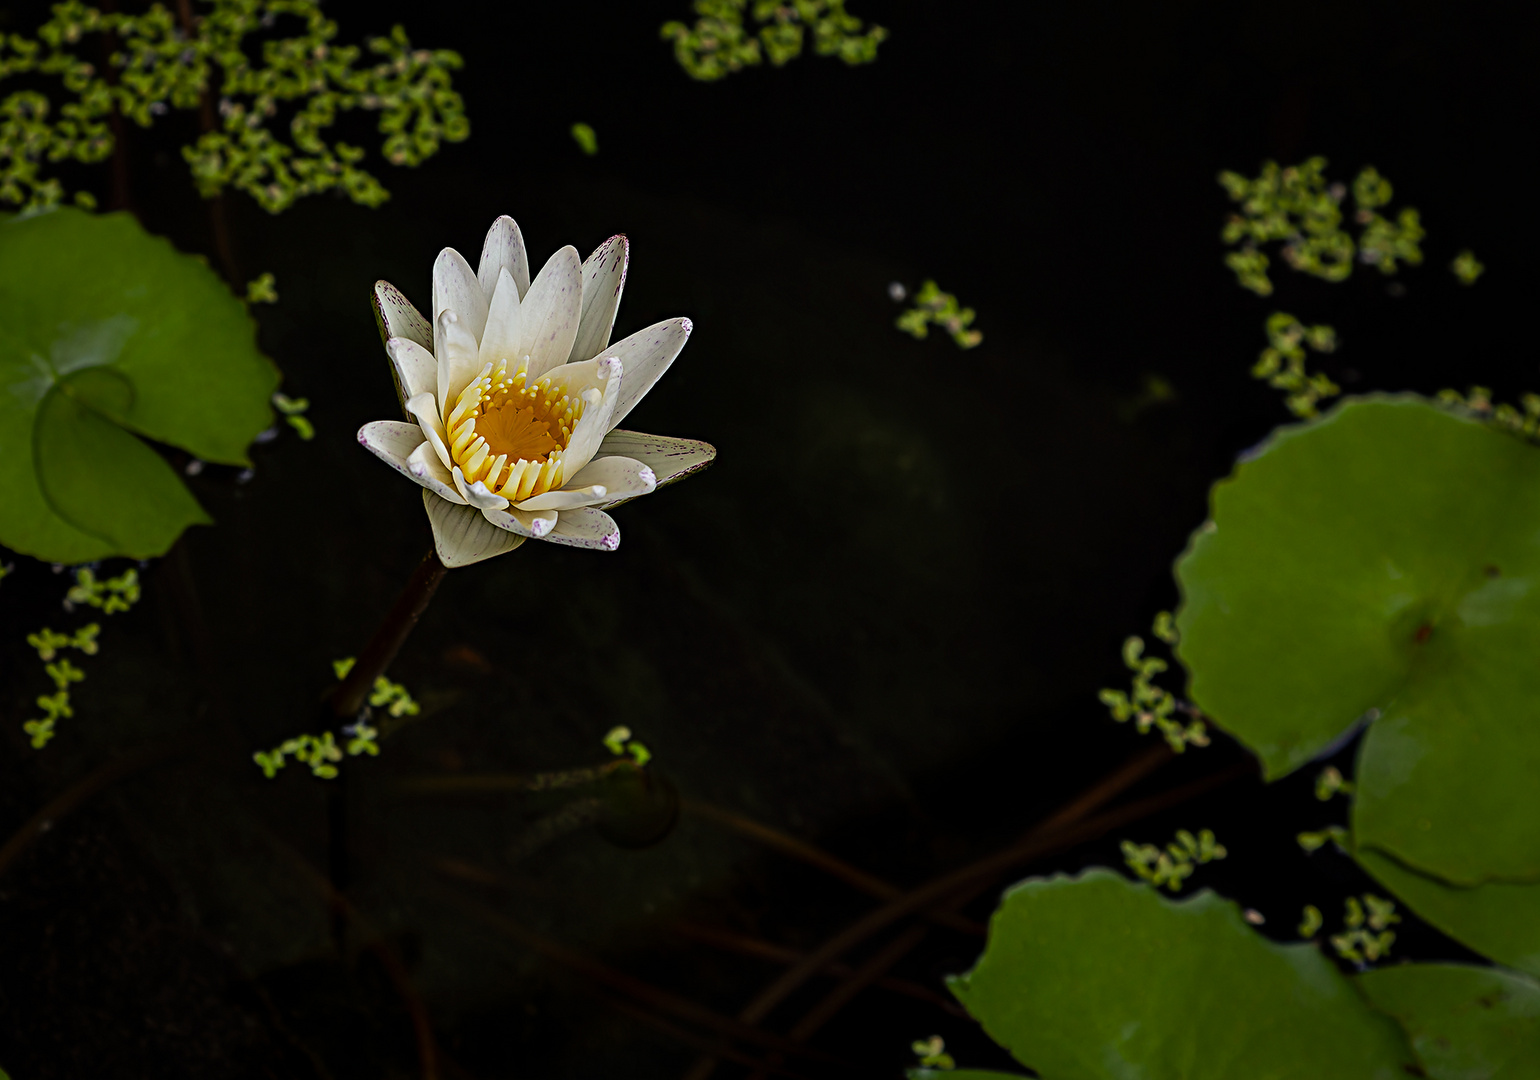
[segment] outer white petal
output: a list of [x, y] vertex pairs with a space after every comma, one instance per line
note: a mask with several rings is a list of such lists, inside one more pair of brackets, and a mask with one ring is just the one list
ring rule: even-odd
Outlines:
[[532, 513], [511, 509], [506, 511], [492, 510], [483, 510], [484, 517], [492, 524], [520, 536], [541, 538], [547, 535], [556, 524], [558, 516], [555, 511], [547, 511]]
[[448, 568], [463, 567], [515, 549], [523, 543], [525, 538], [493, 525], [476, 509], [448, 502], [426, 489], [423, 493], [424, 505], [432, 526], [435, 549], [441, 562]]
[[519, 297], [523, 297], [529, 290], [530, 280], [527, 252], [520, 230], [512, 218], [505, 215], [496, 219], [485, 238], [477, 276], [484, 293], [491, 298], [501, 270], [507, 270], [516, 284]]
[[596, 454], [602, 438], [612, 426], [609, 420], [623, 385], [622, 364], [615, 358], [607, 357], [600, 360], [587, 362], [595, 365], [595, 377], [591, 380], [603, 387], [601, 401], [586, 407], [574, 430], [564, 455], [565, 469], [573, 476], [582, 471]]
[[427, 441], [422, 430], [416, 423], [393, 421], [378, 421], [365, 424], [358, 431], [358, 442], [382, 460], [404, 474], [410, 475], [407, 465], [408, 457]]
[[462, 255], [453, 249], [445, 248], [440, 253], [433, 268], [433, 310], [435, 337], [433, 349], [435, 356], [442, 357], [441, 346], [442, 342], [437, 333], [441, 328], [438, 316], [445, 310], [454, 311], [464, 327], [478, 342], [485, 325], [488, 309], [488, 296], [482, 289], [476, 275]]
[[652, 492], [658, 484], [652, 468], [638, 460], [621, 456], [595, 457], [563, 490], [583, 490], [597, 485], [605, 490], [605, 495], [582, 504], [608, 508]]
[[628, 337], [604, 350], [605, 355], [620, 358], [624, 365], [625, 383], [608, 424], [612, 429], [629, 413], [674, 361], [693, 330], [693, 323], [687, 318], [678, 318], [657, 323]]
[[460, 503], [465, 502], [455, 489], [452, 474], [440, 461], [430, 442], [424, 441], [406, 460], [407, 471], [422, 486], [451, 502]]
[[445, 435], [442, 421], [434, 394], [430, 392], [424, 392], [409, 399], [406, 404], [407, 413], [416, 419], [424, 435], [432, 445], [435, 452], [446, 469], [453, 465], [445, 440]]
[[428, 349], [414, 340], [404, 337], [392, 337], [386, 341], [386, 351], [391, 361], [399, 397], [404, 407], [406, 401], [425, 391], [435, 391], [437, 378], [437, 361]]
[[626, 277], [629, 259], [629, 243], [624, 234], [617, 234], [596, 249], [582, 265], [582, 305], [578, 331], [568, 358], [569, 362], [591, 359], [599, 355], [608, 345]]
[[620, 537], [618, 527], [607, 513], [591, 508], [560, 511], [555, 527], [545, 539], [554, 543], [597, 550], [613, 551], [618, 548]]
[[610, 455], [637, 460], [650, 467], [655, 475], [657, 487], [662, 487], [700, 471], [711, 464], [717, 453], [714, 447], [704, 442], [616, 429], [604, 437], [592, 467]]
[[533, 381], [552, 369], [567, 362], [577, 331], [582, 303], [582, 273], [576, 249], [568, 245], [552, 255], [522, 298], [512, 359], [520, 362], [527, 354], [530, 358], [529, 380]]
[[501, 269], [492, 296], [487, 323], [481, 339], [478, 357], [481, 364], [494, 363], [505, 358], [515, 362], [509, 366], [516, 366], [515, 349], [521, 303], [517, 286], [506, 269]]
[[493, 494], [482, 481], [466, 484], [461, 468], [457, 465], [450, 470], [454, 487], [466, 503], [480, 510], [502, 510], [508, 507], [509, 502], [506, 498]]
[[445, 310], [438, 318], [437, 384], [442, 415], [446, 417], [450, 415], [461, 392], [482, 370], [477, 339], [469, 333], [463, 321], [452, 311]]
[[405, 338], [431, 349], [433, 343], [431, 323], [405, 297], [399, 290], [388, 282], [382, 280], [375, 282], [373, 304], [377, 324], [383, 341], [395, 337]]

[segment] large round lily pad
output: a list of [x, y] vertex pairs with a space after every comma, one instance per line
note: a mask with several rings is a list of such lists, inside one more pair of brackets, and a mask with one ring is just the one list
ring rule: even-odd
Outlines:
[[150, 236], [127, 214], [90, 215], [70, 208], [39, 215], [0, 219], [0, 446], [0, 544], [49, 561], [75, 563], [116, 555], [145, 557], [163, 553], [187, 526], [209, 520], [171, 468], [141, 437], [182, 448], [211, 463], [246, 464], [245, 447], [273, 420], [267, 402], [278, 383], [277, 369], [256, 349], [254, 325], [244, 307], [201, 260], [177, 253], [166, 240]]
[[1300, 766], [1350, 732], [1361, 717], [1370, 724], [1359, 759], [1353, 826], [1358, 847], [1381, 848], [1407, 865], [1457, 884], [1540, 879], [1540, 557], [1540, 449], [1410, 395], [1351, 399], [1320, 420], [1283, 429], [1212, 492], [1212, 523], [1198, 532], [1176, 569], [1183, 596], [1178, 654], [1190, 673], [1190, 695], [1200, 708], [1259, 755], [1270, 779]]
[[1540, 985], [1523, 976], [1497, 969], [1447, 964], [1406, 964], [1379, 969], [1359, 976], [1360, 986], [1375, 1006], [1398, 1020], [1405, 1030], [1427, 1076], [1433, 1080], [1518, 1080], [1540, 1076]]
[[1396, 1024], [1369, 1008], [1347, 978], [1310, 944], [1282, 946], [1267, 941], [1245, 922], [1235, 904], [1205, 891], [1175, 903], [1106, 869], [1028, 881], [1010, 890], [992, 919], [987, 948], [974, 970], [951, 981], [952, 990], [990, 1035], [1023, 1063], [1050, 1080], [1278, 1080], [1311, 1077], [1352, 1077], [1356, 1080], [1403, 1080], [1413, 1056]]

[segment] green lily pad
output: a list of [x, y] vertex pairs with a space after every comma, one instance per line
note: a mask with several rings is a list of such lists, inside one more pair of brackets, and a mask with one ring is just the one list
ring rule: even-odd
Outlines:
[[273, 422], [267, 401], [278, 383], [278, 370], [256, 349], [254, 325], [244, 307], [201, 260], [176, 252], [166, 240], [148, 235], [129, 214], [92, 215], [70, 208], [39, 215], [0, 218], [0, 428], [6, 453], [0, 456], [0, 544], [47, 561], [74, 563], [118, 555], [144, 558], [163, 553], [187, 526], [210, 521], [169, 465], [143, 439], [177, 446], [209, 462], [244, 465], [250, 440]]
[[1361, 866], [1427, 923], [1485, 956], [1517, 970], [1540, 978], [1540, 884], [1494, 882], [1472, 887], [1451, 886], [1435, 878], [1416, 873], [1373, 849], [1361, 849], [1355, 854]]
[[1190, 696], [1204, 712], [1258, 754], [1270, 779], [1290, 772], [1348, 734], [1360, 717], [1371, 721], [1359, 758], [1353, 825], [1357, 845], [1382, 849], [1407, 865], [1457, 884], [1540, 878], [1540, 686], [1535, 661], [1540, 652], [1540, 449], [1408, 395], [1350, 399], [1319, 421], [1283, 429], [1212, 492], [1212, 524], [1199, 531], [1176, 569], [1182, 593], [1178, 655], [1190, 673]]
[[1404, 1028], [1427, 1076], [1434, 1080], [1515, 1080], [1540, 1076], [1540, 986], [1529, 978], [1497, 969], [1447, 964], [1408, 964], [1380, 969], [1359, 976], [1359, 984], [1374, 1006], [1395, 1018]]
[[951, 980], [951, 989], [987, 1032], [1021, 1062], [1052, 1080], [1276, 1080], [1306, 1077], [1352, 1077], [1356, 1080], [1403, 1080], [1412, 1054], [1396, 1024], [1368, 1007], [1346, 976], [1310, 944], [1280, 946], [1266, 940], [1246, 923], [1236, 905], [1205, 891], [1178, 902], [1166, 901], [1153, 889], [1106, 870], [1090, 870], [1080, 876], [1029, 880], [1010, 890], [992, 919], [987, 948], [974, 970]]

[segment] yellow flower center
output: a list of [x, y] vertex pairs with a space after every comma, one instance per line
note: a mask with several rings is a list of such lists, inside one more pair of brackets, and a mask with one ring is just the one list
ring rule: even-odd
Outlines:
[[494, 493], [516, 503], [561, 486], [565, 478], [564, 454], [593, 390], [581, 395], [547, 375], [527, 385], [528, 356], [509, 374], [507, 359], [485, 365], [480, 375], [465, 387], [445, 421], [452, 461], [459, 466], [467, 484], [481, 482]]

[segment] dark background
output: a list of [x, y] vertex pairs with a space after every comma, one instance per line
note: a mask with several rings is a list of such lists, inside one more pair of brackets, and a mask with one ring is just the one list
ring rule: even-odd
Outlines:
[[[45, 834], [0, 877], [0, 1063], [13, 1077], [420, 1076], [403, 979], [430, 1019], [446, 1076], [682, 1076], [697, 1050], [595, 995], [595, 981], [527, 948], [530, 934], [732, 1015], [780, 970], [690, 941], [703, 925], [807, 950], [872, 908], [864, 896], [689, 809], [659, 844], [624, 849], [591, 828], [565, 828], [569, 796], [412, 795], [410, 777], [527, 774], [603, 763], [605, 731], [629, 723], [679, 793], [818, 844], [906, 889], [988, 854], [1154, 741], [1109, 721], [1095, 691], [1126, 684], [1118, 647], [1176, 599], [1168, 568], [1236, 454], [1288, 419], [1278, 394], [1248, 376], [1272, 310], [1336, 326], [1342, 346], [1324, 365], [1349, 390], [1491, 386], [1507, 401], [1540, 384], [1531, 337], [1535, 22], [1449, 4], [937, 5], [851, 0], [853, 13], [890, 29], [876, 64], [854, 68], [814, 55], [701, 85], [678, 69], [658, 25], [692, 17], [685, 0], [627, 4], [330, 4], [347, 42], [405, 23], [417, 45], [458, 49], [472, 136], [411, 171], [369, 162], [395, 197], [378, 211], [321, 196], [271, 218], [238, 193], [224, 199], [242, 277], [274, 271], [282, 302], [257, 311], [262, 342], [319, 431], [254, 448], [255, 478], [212, 466], [189, 483], [216, 520], [145, 569], [145, 601], [109, 619], [56, 741], [34, 753], [20, 728], [47, 683], [24, 635], [86, 622], [57, 608], [69, 580], [26, 558], [0, 588], [0, 837], [115, 755], [174, 744], [180, 750], [111, 783]], [[312, 727], [333, 659], [357, 652], [431, 540], [417, 492], [355, 445], [357, 426], [396, 412], [367, 297], [382, 276], [426, 307], [432, 258], [447, 243], [472, 257], [497, 213], [516, 216], [537, 262], [566, 242], [586, 252], [618, 230], [634, 245], [616, 337], [677, 314], [697, 324], [685, 353], [627, 426], [712, 441], [721, 457], [711, 471], [617, 512], [624, 543], [613, 556], [538, 545], [452, 574], [391, 672], [424, 703], [423, 715], [329, 785], [294, 766], [267, 782], [248, 755]], [[1372, 163], [1424, 217], [1426, 263], [1390, 281], [1365, 267], [1337, 286], [1276, 270], [1270, 299], [1243, 292], [1220, 262], [1225, 199], [1214, 174], [1317, 155], [1344, 181]], [[1163, 842], [1175, 828], [1213, 827], [1232, 854], [1196, 877], [1262, 912], [1265, 932], [1287, 940], [1305, 901], [1331, 913], [1366, 883], [1335, 855], [1299, 856], [1291, 837], [1342, 812], [1312, 800], [1308, 773], [1265, 791], [1248, 779], [1020, 873], [1119, 863], [1118, 839]], [[911, 1040], [942, 1032], [964, 1065], [1009, 1065], [967, 1020], [874, 987], [841, 1011], [812, 1044], [847, 1063], [792, 1062], [799, 1076], [900, 1076]], [[128, 142], [132, 205], [148, 228], [213, 258], [213, 233], [176, 150], [195, 133], [184, 116]], [[979, 349], [900, 335], [886, 286], [932, 278], [978, 311]], [[979, 938], [936, 929], [893, 973], [934, 990], [978, 955]], [[1150, 776], [1131, 799], [1218, 772], [1243, 756], [1221, 737]], [[783, 1033], [833, 985], [821, 979], [769, 1017]], [[1489, 267], [1474, 289], [1457, 285], [1446, 264], [1467, 246]], [[326, 904], [329, 877], [354, 906], [341, 951]], [[1448, 944], [1411, 925], [1397, 948], [1413, 956], [1453, 955]], [[521, 940], [465, 912], [468, 897], [521, 927]], [[585, 158], [567, 133], [575, 120], [595, 127], [600, 153]], [[42, 8], [11, 6], [4, 30], [35, 27]], [[1145, 401], [1148, 377], [1169, 380], [1175, 400]], [[986, 919], [998, 887], [966, 909]]]

